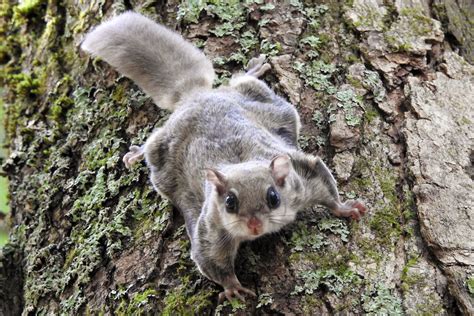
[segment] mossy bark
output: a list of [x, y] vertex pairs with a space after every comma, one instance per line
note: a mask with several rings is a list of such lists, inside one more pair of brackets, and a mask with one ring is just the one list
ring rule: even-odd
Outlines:
[[[406, 142], [412, 135], [404, 126], [422, 118], [407, 88], [421, 88], [412, 78], [430, 83], [439, 70], [449, 73], [447, 58], [451, 43], [444, 39], [440, 23], [432, 18], [431, 5], [414, 1], [407, 4], [385, 1], [378, 6], [368, 1], [314, 3], [310, 1], [183, 2], [171, 1], [31, 1], [2, 3], [0, 37], [1, 78], [8, 90], [5, 95], [10, 155], [3, 167], [10, 179], [11, 227], [10, 243], [0, 252], [0, 315], [31, 314], [170, 314], [253, 313], [334, 314], [340, 312], [378, 314], [451, 314], [472, 312], [472, 262], [467, 260], [458, 266], [440, 259], [443, 245], [428, 238], [425, 221], [420, 225], [418, 209], [424, 201], [415, 189], [420, 181], [412, 166], [420, 163]], [[296, 105], [304, 123], [299, 145], [307, 152], [320, 155], [334, 170], [344, 198], [360, 197], [369, 206], [369, 214], [359, 222], [337, 219], [322, 209], [303, 210], [297, 221], [277, 234], [243, 245], [236, 263], [237, 273], [243, 284], [259, 293], [258, 299], [240, 303], [217, 305], [218, 286], [200, 276], [189, 256], [189, 243], [180, 214], [151, 188], [144, 164], [127, 171], [120, 160], [130, 144], [142, 144], [152, 130], [164, 122], [169, 114], [155, 106], [134, 84], [100, 60], [94, 60], [79, 51], [79, 45], [87, 31], [104, 20], [126, 10], [138, 11], [180, 32], [212, 58], [219, 78], [215, 85], [224, 84], [232, 73], [241, 70], [249, 58], [264, 52], [274, 68], [264, 79], [271, 87]], [[457, 55], [456, 65], [466, 63]], [[467, 115], [465, 125], [473, 124]]]

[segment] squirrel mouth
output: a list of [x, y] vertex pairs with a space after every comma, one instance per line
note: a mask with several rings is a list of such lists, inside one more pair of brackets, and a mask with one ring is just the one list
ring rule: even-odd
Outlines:
[[262, 221], [258, 218], [254, 216], [253, 216], [248, 220], [247, 225], [248, 230], [249, 228], [250, 235], [255, 236], [262, 234], [263, 230], [263, 225]]
[[250, 229], [251, 235], [252, 235], [256, 236], [261, 234], [261, 229], [257, 227], [252, 228]]

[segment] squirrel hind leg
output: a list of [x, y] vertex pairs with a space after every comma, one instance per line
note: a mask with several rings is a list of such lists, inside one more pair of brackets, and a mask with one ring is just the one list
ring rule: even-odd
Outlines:
[[143, 160], [144, 156], [144, 146], [136, 146], [134, 145], [129, 148], [130, 151], [124, 155], [123, 159], [122, 159], [127, 169], [131, 169], [132, 165], [139, 161]]

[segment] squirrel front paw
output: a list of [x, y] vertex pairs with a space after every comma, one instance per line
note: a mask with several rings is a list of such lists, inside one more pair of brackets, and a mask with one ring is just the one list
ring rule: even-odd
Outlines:
[[219, 294], [219, 303], [221, 303], [227, 298], [230, 302], [233, 298], [237, 298], [242, 301], [245, 301], [245, 299], [242, 295], [242, 294], [246, 294], [256, 298], [256, 294], [252, 291], [244, 287], [239, 284], [236, 284], [225, 288], [224, 291]]
[[367, 211], [367, 209], [363, 203], [359, 201], [355, 200], [349, 200], [344, 203], [340, 203], [336, 208], [332, 209], [332, 211], [336, 216], [345, 217], [350, 217], [355, 220], [359, 220]]
[[262, 54], [259, 57], [253, 58], [250, 60], [247, 66], [247, 70], [246, 75], [249, 75], [254, 77], [257, 78], [261, 77], [263, 74], [271, 68], [271, 64], [265, 63], [266, 55]]
[[145, 157], [144, 156], [143, 146], [136, 146], [134, 145], [129, 148], [130, 151], [124, 155], [123, 159], [122, 159], [127, 169], [129, 169], [132, 165], [141, 160]]

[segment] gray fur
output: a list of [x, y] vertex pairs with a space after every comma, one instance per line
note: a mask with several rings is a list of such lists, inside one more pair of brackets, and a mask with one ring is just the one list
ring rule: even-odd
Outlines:
[[[124, 159], [127, 166], [144, 157], [150, 170], [152, 184], [158, 192], [169, 199], [183, 214], [191, 244], [192, 258], [204, 275], [223, 286], [225, 290], [222, 295], [240, 297], [240, 293], [253, 293], [241, 286], [234, 272], [234, 260], [241, 242], [254, 239], [266, 233], [277, 231], [294, 220], [299, 210], [319, 204], [329, 207], [337, 215], [357, 218], [365, 212], [365, 207], [358, 201], [340, 202], [335, 180], [321, 159], [301, 152], [296, 148], [300, 124], [298, 113], [293, 106], [275, 94], [264, 82], [256, 79], [269, 68], [262, 57], [251, 60], [249, 72], [232, 79], [229, 86], [213, 90], [201, 91], [200, 83], [186, 88], [194, 91], [191, 96], [169, 106], [176, 110], [164, 125], [153, 133], [142, 147], [133, 146]], [[151, 68], [139, 63], [133, 67], [144, 67], [143, 72], [153, 69], [155, 82], [183, 82], [197, 74], [183, 71], [179, 66], [176, 72], [169, 71], [170, 56], [189, 54], [189, 60], [198, 60], [202, 65], [203, 54], [196, 58], [196, 49], [182, 43], [182, 38], [172, 34], [166, 47], [158, 44], [148, 48], [149, 54], [162, 55], [163, 61], [154, 60]], [[90, 36], [99, 31], [101, 37], [106, 37], [109, 31], [116, 37], [116, 27], [124, 15], [129, 22], [145, 23], [149, 33], [162, 32], [163, 27], [155, 25], [136, 14], [128, 13], [98, 27]], [[271, 210], [267, 202], [267, 189], [272, 186], [280, 194], [281, 204]], [[239, 200], [238, 214], [226, 211], [225, 199], [230, 192]], [[121, 56], [132, 50], [130, 42], [124, 41], [114, 48], [114, 55]], [[168, 91], [183, 90], [183, 86], [170, 86]], [[148, 44], [134, 42], [134, 47], [142, 47]], [[179, 51], [173, 53], [163, 51], [171, 48]], [[102, 44], [101, 51], [108, 51], [106, 44]], [[149, 34], [148, 37], [159, 38], [159, 34]], [[146, 78], [139, 85], [147, 87]], [[138, 42], [145, 38], [137, 37]]]
[[211, 89], [215, 74], [212, 64], [201, 51], [185, 40], [178, 34], [161, 25], [155, 23], [149, 19], [137, 13], [127, 12], [100, 25], [86, 36], [81, 46], [84, 51], [103, 59], [116, 68], [121, 73], [135, 81], [144, 91], [152, 97], [156, 104], [162, 108], [173, 110], [177, 102], [196, 90]]

